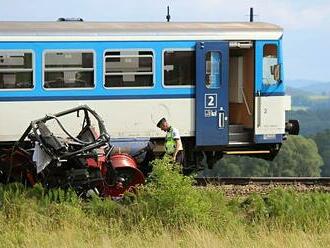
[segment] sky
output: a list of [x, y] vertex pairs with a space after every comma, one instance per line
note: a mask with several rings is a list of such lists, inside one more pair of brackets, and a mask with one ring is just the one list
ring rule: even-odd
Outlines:
[[171, 10], [171, 21], [248, 21], [249, 8], [254, 6], [255, 21], [270, 22], [284, 27], [284, 38], [283, 36], [285, 76], [286, 80], [301, 80], [330, 81], [330, 0], [212, 0], [139, 0], [135, 1], [131, 0], [56, 0], [52, 1], [42, 0], [0, 0], [0, 21], [54, 21], [61, 17], [80, 17], [87, 21], [165, 21], [166, 11], [166, 6], [169, 5]]

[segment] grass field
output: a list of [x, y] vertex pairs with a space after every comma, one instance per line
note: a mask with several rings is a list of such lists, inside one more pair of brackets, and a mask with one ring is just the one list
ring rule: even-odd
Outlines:
[[87, 201], [82, 201], [71, 191], [55, 190], [47, 191], [38, 185], [32, 189], [25, 189], [22, 185], [13, 184], [0, 187], [0, 247], [267, 247], [328, 247], [330, 240], [330, 195], [326, 193], [316, 192], [299, 193], [289, 189], [277, 189], [264, 196], [255, 194], [245, 197], [228, 198], [216, 188], [200, 189], [192, 186], [192, 178], [182, 176], [171, 165], [167, 159], [155, 162], [153, 173], [147, 184], [139, 189], [137, 195], [129, 194], [120, 202], [105, 200], [95, 197]]
[[19, 242], [2, 242], [2, 247], [128, 247], [157, 247], [161, 248], [176, 247], [199, 247], [203, 248], [222, 247], [311, 247], [328, 247], [330, 240], [330, 233], [325, 232], [321, 234], [307, 233], [300, 231], [292, 231], [288, 232], [280, 231], [260, 231], [252, 235], [246, 231], [234, 230], [230, 233], [225, 234], [212, 232], [204, 229], [192, 227], [179, 232], [166, 230], [155, 234], [150, 232], [142, 233], [138, 231], [134, 232], [117, 234], [113, 233], [100, 235], [92, 238], [85, 230], [64, 228], [63, 230], [57, 230], [50, 233], [35, 232], [31, 233]]

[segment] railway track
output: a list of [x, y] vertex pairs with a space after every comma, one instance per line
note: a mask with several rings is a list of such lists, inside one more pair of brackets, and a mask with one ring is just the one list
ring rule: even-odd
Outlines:
[[197, 186], [220, 185], [242, 185], [240, 186], [249, 185], [294, 185], [317, 186], [323, 186], [330, 187], [330, 177], [195, 177]]

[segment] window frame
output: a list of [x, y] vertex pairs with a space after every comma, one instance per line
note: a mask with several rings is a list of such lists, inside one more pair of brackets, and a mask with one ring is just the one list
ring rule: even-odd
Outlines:
[[[45, 90], [53, 91], [60, 90], [60, 91], [65, 90], [92, 90], [96, 89], [97, 79], [96, 55], [96, 53], [94, 49], [44, 49], [42, 55], [42, 88]], [[47, 52], [55, 52], [53, 53], [59, 52], [66, 53], [64, 52], [73, 53], [92, 53], [93, 55], [93, 81], [94, 87], [84, 87], [78, 88], [80, 87], [62, 88], [46, 88], [45, 85], [45, 74], [46, 70], [45, 65], [46, 67], [46, 61], [45, 57]]]
[[[161, 68], [162, 74], [162, 87], [165, 88], [195, 88], [196, 86], [197, 81], [196, 72], [195, 73], [195, 85], [165, 85], [165, 75], [164, 71], [165, 61], [165, 52], [174, 52], [179, 51], [177, 52], [191, 51], [195, 52], [195, 65], [196, 63], [196, 49], [192, 48], [166, 48], [162, 50], [162, 64]], [[196, 69], [197, 71], [197, 68]]]
[[[1, 49], [0, 52], [21, 52], [26, 53], [28, 52], [32, 54], [32, 63], [31, 67], [32, 73], [32, 88], [0, 88], [0, 91], [4, 92], [5, 91], [32, 91], [36, 88], [35, 73], [36, 69], [35, 64], [35, 51], [32, 49]], [[2, 72], [2, 69], [0, 69], [0, 72]]]
[[[103, 58], [103, 88], [107, 90], [113, 90], [132, 89], [150, 89], [155, 88], [156, 84], [156, 61], [157, 61], [156, 57], [156, 53], [154, 49], [150, 48], [119, 48], [115, 49], [111, 48], [113, 49], [106, 49], [104, 50], [102, 60]], [[139, 51], [147, 52], [151, 52], [152, 54], [152, 86], [144, 86], [140, 87], [136, 86], [128, 87], [107, 87], [105, 86], [106, 82], [106, 53], [109, 52], [120, 52], [122, 51], [134, 51], [141, 52]]]

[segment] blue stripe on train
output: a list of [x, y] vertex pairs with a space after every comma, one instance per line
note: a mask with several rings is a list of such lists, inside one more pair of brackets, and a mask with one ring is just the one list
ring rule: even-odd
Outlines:
[[[0, 50], [14, 49], [17, 50], [32, 50], [34, 53], [34, 63], [35, 67], [34, 76], [35, 88], [31, 90], [0, 90], [0, 98], [22, 97], [27, 98], [33, 97], [37, 99], [46, 96], [50, 99], [61, 99], [64, 97], [72, 97], [72, 99], [78, 99], [77, 97], [99, 98], [101, 96], [114, 96], [114, 98], [120, 98], [124, 99], [129, 98], [143, 98], [152, 96], [152, 98], [162, 98], [161, 95], [176, 95], [180, 98], [183, 95], [187, 95], [194, 94], [195, 90], [194, 87], [164, 87], [162, 83], [163, 79], [162, 59], [164, 50], [194, 50], [196, 41], [189, 41], [143, 42], [135, 41], [133, 42], [0, 42]], [[43, 72], [42, 68], [44, 63], [43, 58], [45, 50], [61, 50], [63, 49], [74, 50], [93, 50], [95, 53], [95, 83], [96, 87], [93, 89], [57, 89], [45, 90], [42, 85], [43, 79]], [[148, 50], [154, 51], [154, 86], [142, 88], [115, 88], [107, 89], [103, 87], [104, 75], [104, 53], [108, 50], [123, 50], [121, 49]]]
[[[162, 83], [163, 82], [162, 59], [164, 50], [194, 50], [196, 41], [155, 41], [145, 42], [133, 41], [131, 42], [0, 42], [0, 50], [14, 49], [21, 50], [32, 50], [34, 53], [34, 61], [35, 69], [34, 74], [35, 88], [31, 90], [0, 90], [0, 101], [23, 101], [56, 100], [109, 99], [143, 99], [186, 98], [195, 98], [195, 87], [164, 87]], [[95, 89], [59, 89], [45, 90], [42, 86], [43, 74], [42, 67], [44, 62], [43, 55], [45, 51], [54, 49], [85, 50], [93, 50], [95, 53]], [[149, 88], [128, 88], [114, 89], [116, 88], [107, 89], [103, 87], [104, 55], [105, 51], [110, 49], [118, 50], [122, 49], [151, 50], [154, 52], [154, 86]], [[283, 83], [275, 87], [273, 86], [264, 89], [261, 84], [262, 78], [262, 48], [265, 43], [278, 44], [281, 48], [281, 42], [275, 41], [257, 41], [256, 62], [256, 89], [255, 94], [259, 93], [263, 96], [267, 96], [284, 95], [284, 90]], [[282, 57], [279, 49], [279, 55], [280, 63], [282, 63]]]
[[269, 135], [266, 134], [262, 135], [255, 135], [255, 143], [259, 144], [276, 143], [282, 143], [283, 141], [283, 134], [279, 134]]
[[196, 96], [187, 94], [186, 95], [182, 94], [180, 95], [176, 94], [178, 95], [96, 95], [74, 96], [42, 96], [20, 97], [0, 97], [0, 102], [29, 101], [48, 101], [69, 100], [113, 100], [146, 99], [174, 99], [193, 98]]

